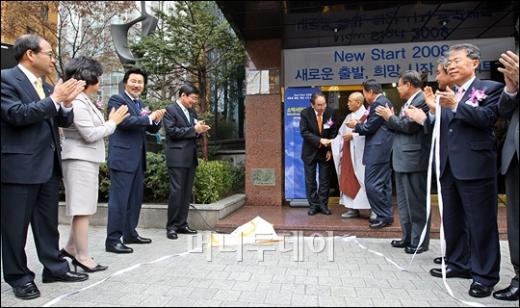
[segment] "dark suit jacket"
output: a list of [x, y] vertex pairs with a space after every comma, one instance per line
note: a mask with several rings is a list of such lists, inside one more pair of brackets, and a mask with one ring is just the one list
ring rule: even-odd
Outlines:
[[[498, 114], [498, 100], [504, 85], [493, 81], [487, 81], [475, 79], [460, 101], [455, 114], [451, 109], [441, 108], [440, 144], [440, 172], [441, 178], [447, 166], [448, 158], [453, 176], [459, 180], [472, 180], [489, 178], [497, 176], [497, 158], [496, 139], [494, 131], [494, 127]], [[483, 90], [488, 97], [479, 102], [478, 107], [473, 107], [465, 103], [469, 99], [473, 88]], [[425, 128], [430, 132], [433, 126], [428, 119], [425, 123]]]
[[185, 167], [187, 168], [198, 165], [197, 156], [197, 139], [201, 136], [194, 130], [194, 120], [198, 118], [193, 109], [188, 109], [190, 116], [190, 123], [179, 105], [176, 102], [167, 106], [165, 115], [163, 119], [166, 136], [165, 148], [167, 163], [167, 167]]
[[[47, 97], [41, 100], [27, 77], [18, 67], [1, 70], [1, 183], [38, 184], [46, 183], [53, 173], [53, 166], [57, 155], [57, 163], [61, 161], [60, 155], [61, 151], [57, 127], [69, 127], [73, 122], [73, 112], [64, 113], [61, 107], [58, 112], [54, 103], [49, 96], [53, 90], [50, 85], [43, 83], [44, 91]], [[61, 165], [58, 163], [58, 168], [61, 173]]]
[[506, 137], [502, 150], [501, 171], [505, 175], [513, 158], [516, 155], [519, 160], [520, 151], [519, 150], [519, 100], [518, 93], [514, 98], [503, 92], [499, 100], [498, 111], [500, 116], [509, 120], [509, 122]]
[[[394, 131], [392, 154], [393, 171], [398, 172], [415, 172], [426, 171], [428, 167], [429, 154], [431, 142], [431, 135], [426, 135], [422, 126], [405, 116], [400, 117], [395, 115], [390, 117], [387, 123], [388, 127]], [[414, 98], [410, 105], [422, 110], [427, 113], [429, 109], [424, 99], [424, 95], [421, 90]]]
[[372, 103], [366, 122], [356, 125], [355, 131], [361, 135], [366, 136], [365, 141], [365, 148], [363, 156], [363, 165], [370, 165], [389, 162], [391, 157], [393, 140], [393, 133], [389, 128], [384, 119], [376, 114], [375, 111], [378, 106], [387, 106], [391, 108], [394, 106], [392, 104], [385, 96], [381, 95]]
[[[112, 96], [109, 101], [107, 111], [109, 112], [114, 106], [117, 110], [121, 105], [127, 105], [129, 116], [121, 123], [117, 127], [114, 133], [109, 138], [108, 161], [107, 161], [109, 168], [116, 170], [127, 172], [135, 172], [142, 161], [146, 156], [146, 140], [145, 131], [153, 133], [157, 132], [160, 128], [160, 124], [154, 124], [150, 125], [150, 121], [148, 116], [140, 116], [140, 112], [144, 105], [140, 100], [140, 106], [136, 106], [130, 97], [123, 92]], [[146, 163], [144, 167], [146, 170]]]
[[[322, 118], [322, 122], [323, 126], [321, 136], [319, 132], [316, 114], [312, 107], [308, 107], [301, 111], [300, 126], [300, 130], [303, 141], [301, 158], [306, 163], [312, 163], [315, 159], [324, 158], [330, 147], [320, 147], [320, 138], [331, 139], [336, 137], [340, 125], [334, 121], [333, 110], [327, 107], [324, 112]], [[332, 122], [332, 126], [326, 127], [328, 122]]]

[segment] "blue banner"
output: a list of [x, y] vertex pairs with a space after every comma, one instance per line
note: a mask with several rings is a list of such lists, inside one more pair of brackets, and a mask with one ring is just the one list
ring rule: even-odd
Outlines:
[[321, 91], [319, 87], [314, 88], [287, 88], [285, 93], [284, 112], [285, 134], [285, 196], [286, 200], [299, 199], [306, 199], [305, 184], [305, 178], [303, 162], [301, 159], [302, 139], [299, 128], [300, 118], [300, 114], [302, 110], [310, 106], [310, 99], [313, 93]]

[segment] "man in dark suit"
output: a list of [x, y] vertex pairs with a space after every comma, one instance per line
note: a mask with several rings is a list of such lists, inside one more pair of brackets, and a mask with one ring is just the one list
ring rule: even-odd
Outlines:
[[[474, 278], [468, 294], [475, 297], [485, 297], [490, 295], [493, 287], [499, 281], [500, 253], [497, 222], [496, 142], [494, 127], [497, 116], [497, 103], [503, 88], [502, 84], [491, 81], [483, 81], [476, 78], [475, 71], [480, 65], [480, 49], [472, 44], [458, 44], [450, 47], [448, 54], [448, 71], [452, 83], [457, 86], [456, 93], [448, 87], [445, 91], [438, 91], [441, 107], [440, 144], [440, 172], [441, 192], [444, 204], [443, 222], [446, 236], [446, 277]], [[442, 277], [441, 269], [434, 268], [430, 271], [433, 276]], [[431, 121], [426, 120], [426, 128], [431, 127]]]
[[[332, 109], [327, 107], [326, 99], [323, 93], [319, 92], [313, 94], [311, 98], [311, 106], [301, 111], [300, 130], [303, 140], [302, 153], [301, 157], [304, 163], [306, 190], [307, 198], [310, 206], [308, 214], [312, 216], [319, 212], [327, 215], [331, 215], [328, 205], [329, 191], [329, 178], [330, 174], [332, 153], [330, 147], [331, 140], [337, 135], [338, 125], [334, 122]], [[319, 191], [316, 179], [316, 169], [319, 165]]]
[[39, 259], [44, 267], [42, 277], [44, 283], [59, 281], [73, 282], [87, 280], [89, 275], [70, 272], [67, 261], [59, 254], [58, 211], [58, 195], [61, 172], [58, 126], [67, 127], [73, 123], [72, 99], [83, 90], [85, 83], [72, 79], [64, 83], [59, 82], [54, 89], [42, 80], [42, 76], [52, 74], [55, 62], [50, 44], [38, 35], [23, 35], [17, 39], [13, 47], [18, 64], [15, 68], [1, 70], [1, 216], [2, 256], [4, 279], [13, 289], [15, 296], [22, 299], [32, 299], [40, 296], [40, 292], [34, 283], [34, 273], [28, 269], [25, 249], [28, 227], [31, 223], [34, 238]]
[[125, 91], [112, 96], [108, 103], [108, 110], [117, 109], [123, 105], [127, 105], [129, 116], [121, 123], [117, 127], [114, 133], [109, 137], [108, 164], [111, 182], [109, 196], [107, 234], [105, 246], [107, 252], [120, 253], [130, 253], [134, 250], [124, 244], [144, 244], [151, 243], [151, 239], [142, 237], [136, 231], [139, 219], [143, 196], [144, 174], [146, 166], [146, 142], [145, 131], [156, 133], [160, 128], [160, 122], [166, 110], [163, 109], [148, 113], [143, 103], [139, 98], [147, 83], [147, 73], [139, 68], [132, 68], [125, 73], [123, 80]]
[[191, 234], [195, 234], [198, 232], [190, 228], [187, 222], [189, 207], [192, 200], [192, 191], [196, 168], [198, 164], [197, 155], [197, 141], [201, 134], [205, 133], [211, 128], [198, 118], [192, 107], [198, 100], [198, 90], [194, 87], [190, 85], [183, 85], [179, 90], [179, 99], [174, 103], [169, 105], [166, 109], [166, 113], [164, 119], [164, 125], [166, 136], [165, 150], [168, 170], [170, 178], [170, 193], [168, 205], [168, 217], [166, 227], [168, 239], [178, 239], [178, 233]]
[[347, 123], [347, 126], [354, 129], [354, 131], [366, 137], [363, 159], [365, 166], [365, 184], [367, 195], [372, 211], [377, 215], [377, 219], [369, 221], [369, 227], [373, 229], [379, 229], [393, 224], [393, 217], [391, 199], [392, 191], [390, 158], [392, 153], [393, 133], [387, 125], [384, 119], [376, 114], [376, 107], [383, 106], [393, 108], [392, 104], [383, 94], [381, 85], [371, 78], [363, 83], [363, 94], [368, 104], [370, 105], [368, 115], [365, 122], [360, 122], [353, 120]]
[[518, 164], [520, 152], [519, 149], [519, 99], [518, 95], [519, 83], [519, 59], [517, 55], [510, 51], [502, 55], [500, 61], [505, 67], [498, 69], [504, 73], [504, 78], [506, 86], [499, 101], [498, 111], [500, 116], [510, 120], [507, 131], [506, 138], [502, 151], [502, 158], [501, 173], [506, 176], [507, 214], [508, 239], [510, 251], [510, 257], [514, 268], [515, 274], [508, 287], [493, 294], [495, 298], [502, 300], [518, 301], [519, 297], [519, 192], [518, 188], [519, 184], [519, 170]]
[[376, 108], [376, 113], [387, 121], [387, 125], [394, 131], [392, 164], [395, 175], [397, 198], [402, 236], [401, 240], [392, 240], [391, 245], [397, 248], [405, 248], [405, 252], [410, 254], [426, 252], [429, 247], [429, 223], [424, 241], [420, 247], [418, 246], [422, 232], [426, 224], [426, 195], [427, 173], [431, 140], [431, 136], [425, 134], [423, 127], [406, 116], [404, 111], [410, 107], [420, 108], [425, 112], [429, 112], [421, 86], [421, 75], [416, 71], [406, 71], [399, 77], [397, 89], [401, 98], [407, 100], [401, 109], [400, 116], [396, 116], [390, 108], [381, 106]]

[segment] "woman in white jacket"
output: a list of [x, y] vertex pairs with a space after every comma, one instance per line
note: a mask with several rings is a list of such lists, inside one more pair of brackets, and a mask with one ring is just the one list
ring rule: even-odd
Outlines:
[[60, 251], [63, 255], [72, 259], [72, 263], [76, 271], [78, 266], [87, 272], [94, 272], [107, 269], [107, 267], [96, 263], [88, 254], [88, 235], [89, 219], [96, 211], [98, 199], [98, 177], [100, 164], [105, 161], [105, 149], [104, 138], [113, 133], [117, 125], [123, 121], [128, 115], [128, 106], [123, 106], [116, 110], [112, 109], [106, 122], [102, 113], [89, 97], [97, 93], [100, 85], [99, 79], [102, 74], [102, 67], [98, 61], [83, 56], [73, 59], [66, 64], [64, 71], [64, 81], [73, 78], [86, 81], [85, 90], [77, 96], [73, 102], [74, 122], [69, 128], [63, 129], [62, 154], [62, 161], [66, 203], [66, 216], [73, 216], [72, 220], [69, 239], [67, 245]]

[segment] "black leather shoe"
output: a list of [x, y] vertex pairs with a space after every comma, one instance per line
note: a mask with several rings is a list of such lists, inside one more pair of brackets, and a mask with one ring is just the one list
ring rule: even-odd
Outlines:
[[134, 238], [124, 239], [123, 238], [123, 243], [126, 244], [148, 244], [152, 242], [152, 240], [151, 239], [142, 237], [138, 235], [138, 236]]
[[167, 230], [167, 237], [168, 239], [172, 239], [173, 240], [178, 239], [178, 236], [176, 231], [174, 230]]
[[[468, 271], [457, 271], [452, 269], [448, 267], [446, 270], [446, 278], [456, 278], [471, 279], [472, 277], [471, 273]], [[442, 270], [439, 268], [434, 268], [429, 271], [432, 276], [442, 278]]]
[[414, 254], [416, 252], [416, 248], [417, 250], [417, 254], [420, 254], [427, 251], [429, 249], [422, 247], [424, 246], [419, 247], [418, 250], [416, 247], [408, 246], [403, 250], [408, 254]]
[[177, 229], [176, 232], [182, 234], [195, 234], [199, 233], [197, 231], [192, 229], [188, 226], [185, 226], [187, 227]]
[[403, 240], [392, 240], [391, 242], [391, 246], [397, 248], [404, 248], [410, 246], [410, 243]]
[[369, 226], [372, 229], [380, 229], [391, 225], [391, 223], [387, 223], [382, 221], [378, 221], [378, 220], [373, 223], [370, 223]]
[[[436, 264], [442, 264], [442, 257], [437, 257], [433, 259], [433, 262]], [[444, 259], [445, 264], [446, 263], [446, 259]]]
[[492, 291], [493, 287], [483, 285], [483, 284], [474, 281], [471, 285], [470, 289], [469, 290], [469, 294], [470, 296], [479, 298], [486, 297], [490, 296]]
[[36, 298], [40, 296], [40, 292], [37, 287], [33, 281], [27, 283], [22, 286], [12, 288], [16, 297], [22, 299], [27, 300]]
[[519, 299], [519, 287], [515, 287], [511, 285], [510, 286], [502, 290], [497, 291], [493, 293], [493, 297], [500, 300], [514, 301], [518, 301]]
[[121, 254], [128, 253], [132, 253], [133, 251], [133, 249], [123, 244], [124, 243], [116, 242], [118, 243], [106, 244], [105, 248], [106, 252], [111, 252]]
[[331, 215], [331, 211], [329, 210], [327, 206], [320, 206], [319, 209], [319, 211], [325, 215]]
[[60, 275], [51, 275], [43, 274], [42, 277], [42, 282], [44, 283], [61, 282], [78, 282], [87, 280], [90, 277], [86, 274], [82, 273], [76, 273], [68, 271]]
[[311, 216], [312, 216], [318, 213], [318, 210], [315, 208], [310, 208], [308, 212], [308, 215]]

